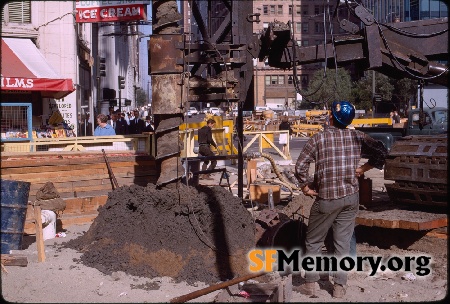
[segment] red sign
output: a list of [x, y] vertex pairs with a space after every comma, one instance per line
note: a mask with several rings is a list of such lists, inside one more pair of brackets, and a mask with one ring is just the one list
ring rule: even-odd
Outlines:
[[[119, 5], [121, 4], [104, 6], [98, 5], [103, 1], [77, 1], [76, 6], [76, 22], [81, 23], [113, 22], [139, 20], [147, 20], [146, 7], [145, 1], [126, 1], [127, 5]], [[104, 1], [111, 3], [123, 3], [123, 1]], [[97, 4], [95, 6], [91, 4], [93, 2]]]
[[74, 91], [73, 84], [71, 79], [54, 79], [36, 78], [10, 77], [1, 77], [1, 86], [2, 94], [4, 91], [11, 92], [16, 91], [20, 92], [27, 91], [40, 91], [43, 97], [61, 98], [65, 96], [69, 93]]

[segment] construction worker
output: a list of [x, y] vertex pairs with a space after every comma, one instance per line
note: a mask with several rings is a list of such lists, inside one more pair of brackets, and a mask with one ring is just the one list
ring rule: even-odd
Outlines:
[[[332, 103], [331, 113], [329, 117], [330, 125], [325, 128], [323, 132], [317, 133], [310, 138], [304, 147], [296, 163], [295, 174], [304, 195], [317, 197], [311, 208], [305, 242], [307, 256], [321, 255], [321, 249], [329, 229], [333, 227], [333, 234], [334, 254], [338, 257], [349, 256], [350, 242], [354, 229], [355, 221], [359, 207], [359, 188], [358, 177], [363, 175], [365, 171], [375, 168], [382, 169], [387, 155], [387, 150], [382, 142], [375, 140], [363, 132], [347, 128], [355, 116], [355, 107], [347, 101], [336, 101]], [[347, 272], [338, 270], [334, 276], [333, 298], [343, 298], [346, 290]], [[306, 283], [298, 289], [302, 294], [315, 295], [315, 285], [321, 275], [315, 271], [306, 271], [305, 276]], [[368, 156], [368, 162], [358, 167], [362, 152]], [[308, 175], [309, 167], [314, 161], [315, 165], [314, 177]]]
[[[212, 137], [212, 129], [215, 125], [215, 121], [211, 118], [207, 120], [207, 124], [198, 130], [199, 154], [202, 156], [215, 156], [214, 152], [211, 150], [211, 146], [214, 146], [217, 150], [217, 146], [215, 142]], [[212, 160], [208, 170], [213, 170], [217, 164], [217, 160]], [[210, 160], [205, 160], [202, 166], [202, 171], [206, 171]], [[211, 179], [211, 175], [209, 174], [203, 177], [207, 179]]]

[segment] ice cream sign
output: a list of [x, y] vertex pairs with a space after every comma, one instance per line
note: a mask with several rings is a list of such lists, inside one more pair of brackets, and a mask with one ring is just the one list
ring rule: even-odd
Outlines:
[[85, 22], [87, 23], [124, 21], [141, 20], [147, 20], [146, 11], [146, 7], [151, 1], [130, 1], [76, 1], [76, 22], [80, 23]]

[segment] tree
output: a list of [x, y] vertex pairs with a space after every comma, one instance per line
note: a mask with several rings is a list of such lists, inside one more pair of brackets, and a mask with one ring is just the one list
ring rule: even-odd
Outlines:
[[350, 75], [348, 71], [342, 68], [336, 69], [327, 69], [325, 76], [323, 70], [319, 70], [314, 73], [311, 81], [306, 92], [302, 94], [307, 103], [319, 104], [315, 108], [323, 108], [324, 104], [328, 108], [331, 102], [338, 100], [349, 100], [351, 96], [351, 90], [352, 84]]
[[393, 96], [393, 101], [399, 104], [399, 112], [404, 115], [404, 110], [408, 109], [409, 102], [412, 98], [417, 100], [417, 81], [415, 80], [404, 78], [406, 79], [393, 80], [393, 84], [395, 89]]
[[136, 106], [142, 107], [143, 106], [147, 106], [148, 102], [149, 104], [146, 92], [143, 89], [139, 88], [140, 89], [136, 89]]
[[[360, 109], [368, 110], [372, 109], [372, 102], [373, 71], [366, 71], [365, 76], [358, 81], [354, 83], [351, 95], [354, 103], [357, 108]], [[381, 95], [383, 100], [391, 101], [392, 99], [394, 89], [394, 85], [391, 84], [391, 79], [388, 77], [380, 73], [376, 73], [375, 84], [375, 93]]]

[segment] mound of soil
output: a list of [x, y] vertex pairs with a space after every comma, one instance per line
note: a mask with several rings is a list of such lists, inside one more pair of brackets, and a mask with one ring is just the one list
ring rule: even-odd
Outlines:
[[241, 200], [219, 186], [211, 187], [198, 186], [196, 188], [179, 183], [170, 185], [160, 189], [153, 185], [145, 187], [135, 185], [121, 187], [109, 193], [107, 203], [99, 209], [99, 213], [88, 231], [82, 236], [66, 243], [66, 246], [83, 252], [81, 259], [83, 264], [93, 267], [106, 274], [119, 271], [138, 276], [147, 277], [170, 276], [177, 282], [185, 281], [192, 283], [199, 281], [211, 284], [248, 273], [247, 251], [255, 247], [254, 223], [250, 213], [243, 206]]

